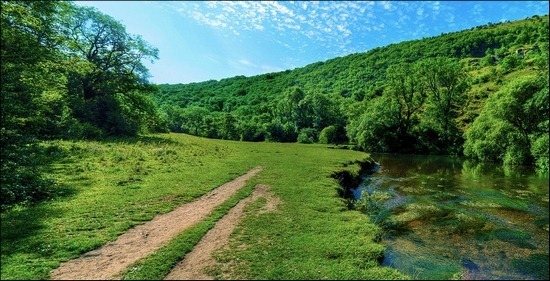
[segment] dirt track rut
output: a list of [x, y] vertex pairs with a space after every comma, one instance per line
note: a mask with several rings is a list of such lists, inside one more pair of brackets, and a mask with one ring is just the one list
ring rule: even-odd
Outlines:
[[165, 277], [165, 280], [212, 280], [214, 279], [203, 271], [208, 267], [217, 264], [212, 257], [213, 252], [220, 249], [229, 244], [229, 238], [242, 216], [246, 205], [250, 202], [257, 200], [260, 196], [267, 199], [267, 203], [264, 209], [259, 212], [265, 212], [274, 211], [279, 203], [279, 199], [274, 197], [268, 192], [269, 186], [265, 185], [257, 185], [251, 196], [243, 199], [222, 218], [216, 224], [201, 240], [190, 253], [188, 253], [182, 261], [176, 265], [174, 269]]
[[129, 266], [138, 260], [145, 257], [164, 245], [180, 232], [194, 225], [204, 219], [214, 208], [222, 203], [244, 186], [246, 181], [261, 171], [262, 167], [256, 167], [245, 174], [215, 189], [192, 202], [183, 205], [168, 213], [157, 216], [147, 223], [134, 227], [118, 237], [115, 241], [108, 243], [97, 249], [84, 254], [78, 258], [61, 264], [59, 268], [52, 271], [50, 278], [60, 280], [98, 280], [115, 279]]

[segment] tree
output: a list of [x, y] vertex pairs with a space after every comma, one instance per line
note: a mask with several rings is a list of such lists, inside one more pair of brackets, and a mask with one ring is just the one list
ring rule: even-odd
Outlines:
[[66, 76], [62, 75], [64, 55], [55, 48], [59, 43], [57, 37], [59, 26], [56, 22], [62, 3], [22, 2], [10, 2], [2, 1], [2, 35], [1, 46], [2, 74], [1, 78], [2, 92], [1, 108], [2, 126], [9, 130], [16, 130], [20, 133], [38, 136], [46, 130], [61, 127], [62, 119], [67, 116], [66, 99]]
[[123, 25], [107, 15], [101, 13], [94, 8], [71, 5], [65, 11], [63, 20], [64, 28], [63, 32], [67, 35], [65, 52], [76, 60], [83, 60], [89, 63], [90, 69], [84, 72], [72, 72], [70, 76], [70, 92], [76, 117], [83, 122], [89, 122], [101, 128], [108, 134], [115, 134], [134, 135], [139, 132], [140, 128], [137, 124], [143, 122], [139, 117], [144, 115], [129, 115], [123, 108], [145, 112], [152, 112], [151, 104], [141, 94], [154, 90], [147, 84], [148, 70], [142, 63], [143, 59], [158, 59], [158, 50], [150, 46], [139, 36], [128, 34]]
[[340, 111], [339, 102], [335, 97], [331, 98], [328, 94], [313, 93], [309, 93], [299, 102], [298, 107], [302, 112], [302, 119], [297, 122], [299, 128], [306, 128], [310, 127], [317, 131], [317, 133], [327, 126], [332, 125], [339, 126], [343, 126], [344, 122], [343, 115]]
[[420, 65], [421, 72], [420, 73], [426, 84], [428, 94], [427, 97], [427, 106], [423, 116], [423, 123], [424, 130], [432, 131], [437, 134], [437, 140], [425, 140], [436, 143], [435, 147], [446, 153], [456, 153], [462, 144], [461, 135], [455, 120], [465, 101], [465, 93], [469, 86], [466, 80], [467, 76], [461, 65], [456, 60], [448, 58], [436, 58], [422, 61]]
[[237, 129], [237, 119], [230, 113], [223, 113], [221, 116], [220, 124], [219, 129], [221, 138], [223, 139], [234, 140], [238, 140], [240, 136], [239, 137], [239, 133]]
[[423, 106], [426, 96], [426, 87], [424, 82], [420, 77], [420, 64], [415, 64], [402, 63], [388, 67], [386, 76], [388, 81], [388, 85], [386, 92], [388, 95], [391, 109], [389, 113], [395, 120], [394, 122], [397, 127], [397, 138], [400, 143], [398, 146], [403, 151], [411, 149], [414, 144], [414, 140], [410, 133], [413, 123], [415, 115]]
[[40, 165], [39, 148], [36, 144], [37, 139], [43, 137], [45, 133], [56, 134], [52, 129], [63, 128], [63, 123], [69, 121], [65, 99], [66, 95], [65, 80], [63, 73], [63, 54], [55, 48], [60, 44], [57, 37], [58, 29], [59, 10], [67, 3], [62, 2], [22, 1], [1, 1], [1, 72], [0, 83], [1, 89], [0, 160], [0, 206], [2, 210], [16, 203], [38, 200], [47, 197], [50, 191], [48, 181], [40, 174], [39, 163]]
[[291, 122], [286, 122], [282, 123], [279, 119], [275, 119], [271, 123], [266, 124], [266, 140], [270, 141], [281, 142], [296, 142], [298, 134], [298, 130], [295, 125]]
[[304, 119], [304, 115], [303, 106], [300, 106], [300, 101], [305, 98], [305, 93], [298, 87], [292, 87], [287, 89], [278, 103], [276, 109], [276, 115], [280, 118], [283, 123], [288, 122], [293, 122], [294, 126], [298, 127], [298, 124], [302, 124], [305, 123]]
[[245, 141], [265, 141], [267, 133], [266, 130], [267, 124], [269, 124], [273, 118], [268, 113], [264, 113], [259, 115], [255, 115], [251, 117], [247, 116], [240, 116], [238, 124], [237, 129], [240, 134], [240, 140]]
[[346, 127], [348, 138], [360, 148], [366, 151], [374, 151], [383, 152], [396, 151], [400, 148], [397, 146], [398, 142], [396, 118], [394, 118], [395, 114], [390, 114], [396, 107], [389, 107], [390, 102], [388, 94], [371, 100], [364, 112], [357, 120], [352, 120]]
[[182, 129], [186, 132], [199, 136], [203, 129], [205, 129], [206, 123], [206, 119], [209, 114], [209, 111], [203, 107], [193, 106], [194, 107], [189, 107], [182, 110], [181, 117], [183, 121]]

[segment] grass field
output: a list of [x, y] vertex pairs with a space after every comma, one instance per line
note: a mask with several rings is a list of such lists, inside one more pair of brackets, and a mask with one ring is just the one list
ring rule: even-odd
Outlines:
[[248, 182], [246, 187], [219, 207], [204, 221], [182, 233], [167, 245], [129, 268], [122, 278], [129, 279], [161, 279], [170, 271], [171, 266], [181, 259], [220, 218], [241, 199], [249, 195], [256, 184], [267, 184], [281, 201], [276, 212], [259, 214], [263, 201], [248, 206], [246, 216], [231, 237], [231, 249], [215, 254], [220, 262], [231, 262], [231, 267], [213, 268], [210, 274], [218, 278], [245, 279], [393, 279], [406, 277], [392, 269], [378, 266], [378, 260], [383, 253], [383, 246], [375, 242], [379, 230], [364, 214], [347, 210], [345, 203], [337, 194], [338, 182], [330, 177], [334, 171], [349, 170], [356, 173], [359, 167], [352, 162], [365, 159], [368, 155], [350, 150], [328, 149], [326, 145], [283, 144], [277, 143], [252, 143], [205, 139], [181, 134], [160, 134], [130, 139], [114, 139], [100, 142], [88, 141], [55, 141], [43, 143], [49, 153], [48, 176], [55, 180], [57, 196], [53, 199], [34, 206], [20, 206], [1, 214], [1, 279], [48, 279], [50, 271], [60, 264], [115, 239], [131, 227], [152, 219], [155, 215], [168, 212], [177, 206], [190, 201], [257, 166], [262, 166], [264, 170]]

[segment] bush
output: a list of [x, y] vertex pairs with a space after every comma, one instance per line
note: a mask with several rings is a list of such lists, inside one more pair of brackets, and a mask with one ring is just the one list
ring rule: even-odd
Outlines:
[[239, 132], [240, 130], [240, 140], [243, 141], [264, 141], [266, 133], [264, 128], [260, 125], [262, 124], [258, 124], [251, 122], [242, 122], [238, 127]]
[[88, 122], [84, 122], [82, 123], [76, 123], [72, 125], [68, 135], [69, 137], [74, 138], [80, 139], [80, 138], [84, 139], [95, 140], [101, 139], [105, 136], [102, 130]]
[[550, 141], [548, 132], [535, 139], [531, 148], [531, 152], [534, 158], [535, 163], [539, 171], [543, 172], [548, 173], [550, 169], [549, 158], [549, 145]]
[[532, 163], [531, 158], [530, 152], [527, 145], [516, 142], [512, 142], [510, 146], [506, 150], [503, 161], [504, 165], [513, 165], [511, 166], [517, 165], [530, 164]]
[[322, 130], [319, 135], [319, 143], [326, 144], [333, 144], [337, 143], [337, 132], [336, 127], [331, 125], [324, 128]]
[[297, 139], [297, 129], [295, 125], [290, 122], [287, 122], [283, 124], [279, 120], [275, 120], [266, 126], [267, 138], [265, 138], [269, 141], [280, 142], [295, 142]]
[[513, 54], [505, 57], [501, 60], [499, 64], [502, 66], [503, 70], [503, 74], [509, 73], [524, 63], [523, 59], [517, 54]]
[[304, 128], [300, 130], [300, 131], [297, 138], [297, 142], [302, 143], [315, 143], [317, 139], [317, 130], [310, 128]]
[[1, 144], [0, 187], [0, 210], [5, 210], [16, 204], [31, 202], [36, 202], [48, 197], [50, 193], [50, 182], [41, 175], [40, 170], [41, 162], [44, 158], [39, 147], [31, 137], [22, 135], [2, 128], [1, 135]]

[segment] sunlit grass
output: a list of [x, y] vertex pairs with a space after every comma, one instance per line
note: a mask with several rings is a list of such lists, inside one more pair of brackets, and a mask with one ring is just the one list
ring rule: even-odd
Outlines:
[[[58, 197], [35, 206], [19, 207], [1, 214], [2, 279], [48, 279], [50, 271], [64, 261], [71, 260], [112, 240], [129, 229], [196, 198], [257, 166], [261, 166], [265, 169], [249, 182], [249, 187], [259, 183], [271, 185], [273, 194], [282, 200], [277, 212], [248, 216], [237, 229], [232, 249], [218, 256], [240, 261], [229, 274], [255, 279], [314, 279], [331, 278], [340, 279], [395, 278], [403, 276], [392, 269], [378, 267], [377, 262], [383, 252], [383, 247], [373, 241], [379, 228], [369, 222], [367, 217], [355, 211], [347, 211], [344, 201], [337, 196], [338, 183], [330, 176], [333, 172], [344, 169], [357, 170], [356, 164], [344, 168], [344, 164], [365, 159], [367, 155], [356, 151], [329, 149], [322, 145], [255, 143], [213, 140], [177, 134], [166, 134], [130, 139], [113, 139], [101, 142], [87, 141], [60, 141], [44, 142], [44, 146], [52, 147], [53, 164], [49, 168], [48, 176], [55, 179]], [[156, 255], [139, 263], [139, 267], [146, 268], [162, 262], [174, 263], [182, 257], [174, 254], [174, 249], [189, 249], [198, 238], [218, 220], [237, 199], [233, 198], [215, 211], [207, 221], [182, 234], [168, 246], [159, 251]], [[138, 275], [136, 267], [125, 278], [160, 278], [167, 270], [165, 266], [154, 275]], [[184, 245], [178, 239], [189, 239], [185, 236], [194, 237], [193, 243]], [[249, 207], [250, 215], [262, 206], [258, 203]], [[170, 259], [164, 261], [157, 256], [165, 256], [166, 251], [171, 252]]]

